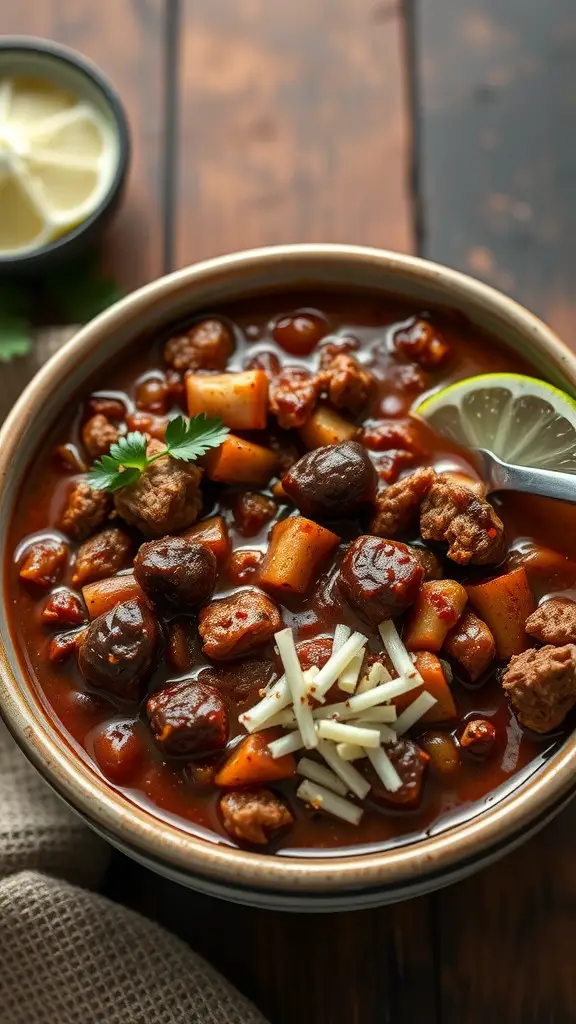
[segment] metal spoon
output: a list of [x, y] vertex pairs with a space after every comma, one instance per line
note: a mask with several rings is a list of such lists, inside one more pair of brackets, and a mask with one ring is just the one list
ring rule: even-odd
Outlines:
[[488, 493], [495, 491], [509, 490], [534, 494], [576, 503], [576, 474], [545, 470], [508, 464], [502, 461], [490, 451], [478, 448], [472, 450], [477, 454], [481, 469], [481, 476], [486, 485]]

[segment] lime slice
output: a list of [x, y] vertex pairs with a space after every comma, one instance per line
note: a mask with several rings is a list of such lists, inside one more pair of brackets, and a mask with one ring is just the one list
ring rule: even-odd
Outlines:
[[44, 245], [80, 224], [100, 205], [112, 185], [119, 158], [117, 134], [95, 107], [72, 94], [39, 80], [17, 77], [0, 79], [0, 252], [21, 253]]
[[465, 446], [488, 449], [505, 462], [517, 465], [576, 473], [576, 401], [566, 393], [541, 380], [518, 374], [500, 374], [496, 373], [471, 377], [439, 390], [413, 408], [413, 414], [425, 419], [437, 432]]

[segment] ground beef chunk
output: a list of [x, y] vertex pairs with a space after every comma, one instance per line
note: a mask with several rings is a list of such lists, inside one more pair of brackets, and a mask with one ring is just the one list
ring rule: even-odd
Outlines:
[[321, 380], [305, 369], [294, 367], [286, 367], [276, 375], [270, 378], [269, 395], [269, 403], [270, 411], [276, 416], [279, 426], [284, 429], [289, 429], [302, 427], [310, 417], [316, 405], [322, 386]]
[[52, 593], [45, 602], [41, 615], [42, 622], [59, 627], [68, 626], [75, 626], [84, 623], [86, 619], [86, 611], [79, 597], [67, 588], [62, 588]]
[[489, 502], [467, 487], [459, 485], [439, 474], [422, 501], [420, 524], [422, 539], [448, 542], [448, 557], [460, 564], [465, 565], [469, 563], [481, 565], [500, 563], [506, 555], [506, 543], [503, 524]]
[[322, 446], [302, 456], [282, 479], [284, 491], [304, 515], [312, 519], [330, 517], [342, 518], [374, 499], [377, 486], [376, 472], [365, 447], [354, 441], [347, 441], [340, 444]]
[[43, 589], [49, 589], [60, 579], [66, 567], [68, 556], [68, 549], [61, 541], [46, 539], [34, 543], [26, 549], [19, 571], [20, 580]]
[[356, 358], [336, 345], [326, 345], [322, 351], [319, 379], [330, 403], [337, 409], [344, 409], [354, 413], [362, 411], [368, 404], [373, 394], [375, 381], [371, 374], [363, 368]]
[[[116, 492], [114, 499], [117, 512], [126, 522], [137, 527], [144, 533], [154, 537], [158, 537], [184, 529], [196, 522], [202, 506], [200, 483], [202, 471], [197, 465], [176, 460], [167, 456], [159, 459], [142, 472], [140, 477], [135, 483]], [[164, 446], [159, 441], [151, 440], [148, 445], [147, 452], [149, 456], [162, 451]]]
[[276, 606], [266, 595], [255, 589], [239, 591], [231, 596], [214, 601], [199, 612], [198, 629], [203, 642], [203, 653], [214, 660], [225, 660], [249, 652], [266, 644], [282, 626], [280, 612]]
[[165, 344], [164, 357], [167, 364], [178, 372], [204, 370], [223, 371], [234, 350], [234, 340], [232, 332], [223, 322], [215, 319], [208, 319], [195, 324], [186, 334], [173, 337]]
[[558, 727], [576, 702], [576, 645], [570, 644], [562, 647], [547, 646], [538, 650], [532, 649], [512, 657], [502, 680], [503, 689], [510, 701], [520, 723], [538, 733], [546, 733]]
[[238, 660], [232, 664], [202, 669], [197, 677], [198, 683], [207, 683], [238, 705], [251, 706], [261, 699], [265, 688], [277, 674], [273, 660], [259, 659]]
[[239, 840], [256, 845], [266, 845], [278, 830], [293, 824], [293, 816], [281, 799], [269, 790], [261, 789], [257, 790], [244, 790], [227, 793], [219, 800], [224, 826], [229, 833]]
[[430, 761], [430, 756], [416, 744], [409, 740], [399, 739], [395, 745], [386, 745], [386, 752], [391, 762], [402, 780], [402, 785], [397, 791], [393, 793], [386, 789], [372, 768], [366, 765], [364, 767], [372, 786], [368, 799], [388, 805], [408, 809], [416, 808], [420, 802], [427, 769]]
[[186, 680], [160, 690], [149, 698], [146, 706], [149, 722], [156, 741], [164, 753], [170, 756], [181, 756], [194, 757], [224, 749], [228, 740], [229, 726], [227, 709], [218, 690], [208, 684], [190, 680]]
[[129, 431], [138, 431], [147, 435], [148, 439], [155, 439], [158, 441], [164, 441], [166, 430], [169, 420], [168, 416], [160, 416], [153, 413], [141, 410], [137, 410], [128, 414], [126, 421]]
[[576, 602], [566, 598], [551, 598], [543, 603], [528, 618], [525, 625], [526, 632], [533, 636], [542, 643], [557, 645], [576, 643]]
[[376, 511], [370, 526], [371, 533], [385, 537], [393, 537], [402, 532], [409, 530], [416, 522], [421, 503], [433, 484], [436, 477], [435, 471], [430, 468], [422, 468], [393, 484], [378, 494], [376, 500]]
[[444, 569], [441, 559], [433, 552], [423, 546], [409, 544], [408, 546], [410, 550], [419, 561], [424, 571], [424, 582], [442, 579], [444, 575]]
[[85, 539], [105, 521], [111, 508], [111, 498], [106, 492], [93, 489], [85, 479], [80, 479], [73, 484], [68, 492], [67, 503], [60, 522], [61, 529], [74, 540], [81, 541]]
[[138, 700], [144, 681], [152, 671], [159, 638], [159, 629], [156, 620], [150, 610], [141, 602], [133, 600], [121, 603], [94, 619], [84, 634], [78, 650], [78, 663], [85, 680], [91, 685], [127, 700]]
[[261, 494], [247, 491], [237, 496], [233, 506], [234, 518], [234, 523], [239, 532], [246, 537], [254, 537], [274, 518], [278, 510], [275, 501]]
[[82, 442], [88, 454], [92, 459], [96, 459], [107, 453], [113, 443], [117, 442], [120, 436], [120, 430], [107, 417], [101, 414], [97, 414], [88, 419], [82, 428]]
[[425, 369], [434, 369], [443, 363], [450, 354], [450, 348], [439, 331], [428, 321], [420, 319], [416, 319], [408, 326], [396, 332], [394, 336], [394, 345], [397, 351], [409, 360], [417, 363]]
[[77, 553], [72, 581], [74, 586], [83, 586], [88, 583], [103, 579], [114, 574], [129, 565], [132, 551], [132, 542], [126, 533], [117, 527], [111, 527], [102, 531], [85, 541], [80, 547]]
[[421, 564], [408, 547], [404, 544], [371, 536], [360, 536], [350, 545], [341, 566], [339, 576], [339, 587], [345, 597], [367, 620], [376, 625], [382, 621], [403, 613], [416, 599], [424, 574]]

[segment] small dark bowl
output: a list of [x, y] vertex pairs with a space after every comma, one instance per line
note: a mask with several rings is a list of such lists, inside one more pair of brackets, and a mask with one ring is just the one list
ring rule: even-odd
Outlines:
[[36, 274], [74, 257], [94, 243], [116, 210], [121, 199], [130, 162], [131, 143], [126, 115], [117, 93], [97, 67], [86, 58], [59, 44], [34, 37], [6, 37], [0, 40], [0, 76], [27, 76], [44, 80], [76, 94], [79, 98], [91, 102], [111, 125], [117, 137], [118, 149], [117, 165], [108, 190], [94, 211], [78, 225], [54, 240], [29, 252], [0, 255], [0, 277], [24, 274]]

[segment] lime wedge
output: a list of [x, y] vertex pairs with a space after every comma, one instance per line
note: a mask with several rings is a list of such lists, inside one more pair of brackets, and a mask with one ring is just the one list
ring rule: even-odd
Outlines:
[[424, 419], [439, 433], [465, 446], [488, 449], [504, 461], [513, 464], [572, 473], [576, 473], [576, 401], [568, 394], [541, 380], [518, 374], [486, 374], [468, 378], [437, 391], [413, 408], [413, 414]]

